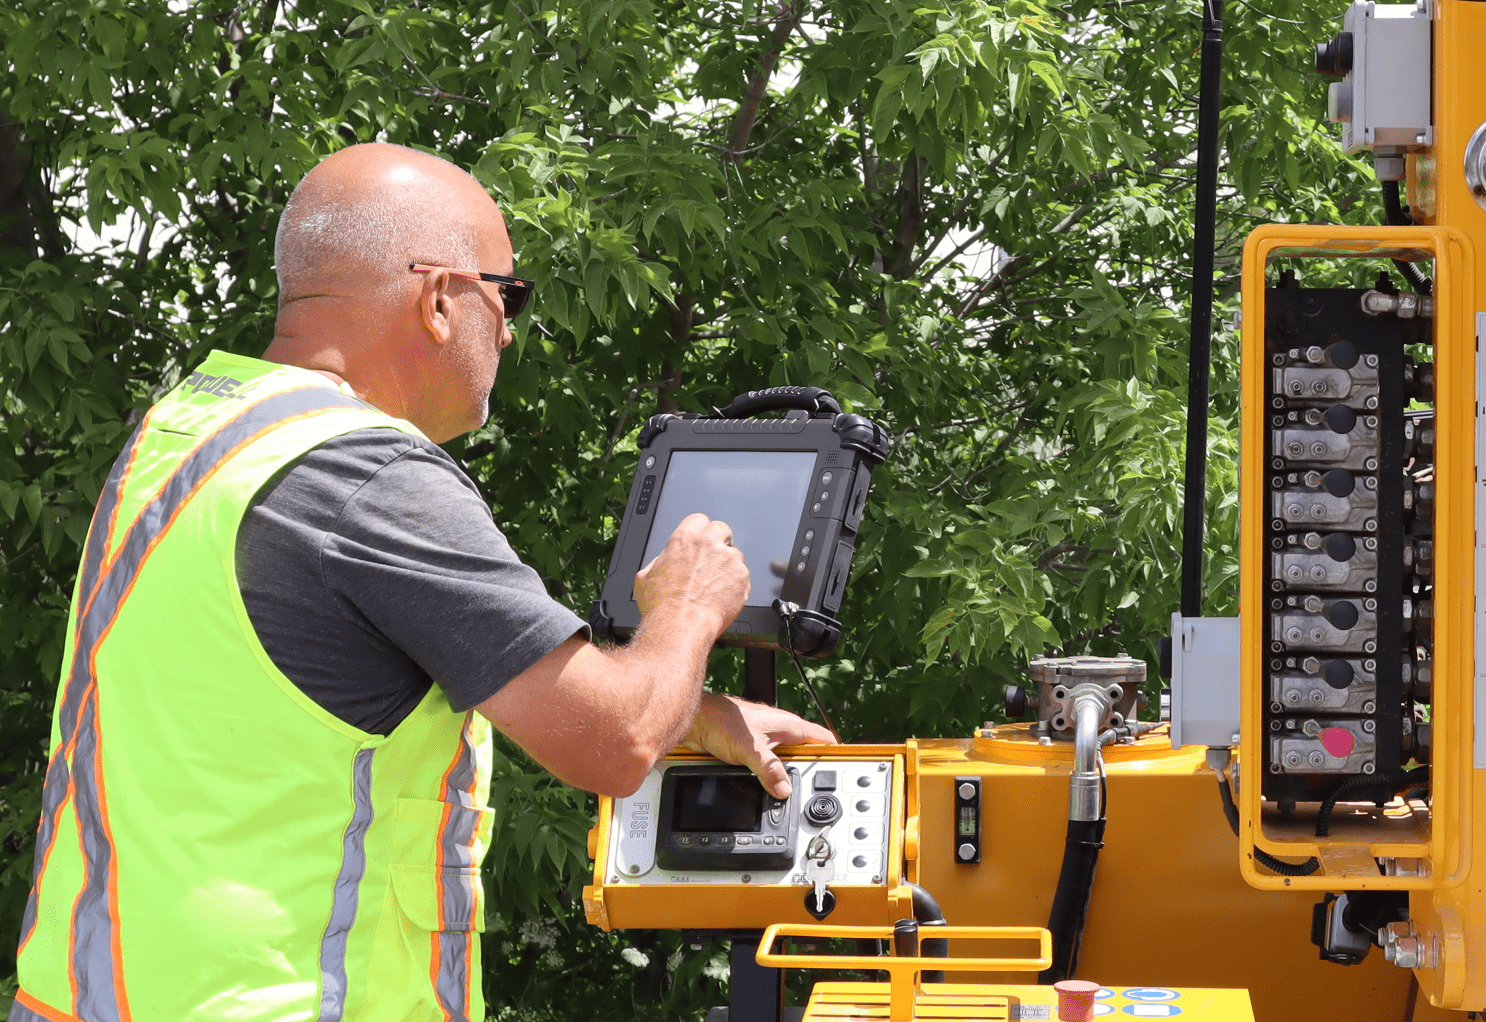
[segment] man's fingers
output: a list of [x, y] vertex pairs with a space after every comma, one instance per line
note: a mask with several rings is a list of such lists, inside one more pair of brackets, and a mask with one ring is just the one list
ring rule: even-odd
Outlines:
[[749, 765], [766, 789], [779, 799], [787, 799], [792, 791], [787, 771], [781, 760], [767, 747], [756, 747], [751, 757], [753, 761]]
[[836, 738], [827, 728], [804, 719], [796, 718], [788, 729], [775, 729], [771, 735], [776, 744], [785, 745], [818, 744], [836, 744]]
[[705, 538], [727, 545], [732, 545], [733, 539], [732, 529], [725, 521], [709, 519], [706, 515], [698, 512], [688, 515], [678, 525], [673, 535], [679, 534], [684, 535], [694, 532], [700, 533]]

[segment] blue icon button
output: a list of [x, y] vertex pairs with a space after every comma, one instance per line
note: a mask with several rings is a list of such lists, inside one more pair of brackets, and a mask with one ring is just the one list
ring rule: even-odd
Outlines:
[[1151, 1002], [1163, 1002], [1177, 1000], [1181, 994], [1173, 989], [1149, 987], [1128, 988], [1124, 993], [1124, 997], [1134, 1001]]

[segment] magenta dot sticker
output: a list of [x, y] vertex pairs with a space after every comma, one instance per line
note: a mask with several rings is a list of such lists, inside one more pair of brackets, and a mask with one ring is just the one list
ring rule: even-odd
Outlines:
[[1357, 741], [1350, 730], [1340, 727], [1324, 728], [1320, 733], [1319, 737], [1323, 746], [1330, 755], [1337, 758], [1345, 758], [1353, 752]]

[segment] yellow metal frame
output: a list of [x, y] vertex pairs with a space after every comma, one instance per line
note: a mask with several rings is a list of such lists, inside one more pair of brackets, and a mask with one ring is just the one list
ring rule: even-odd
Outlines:
[[[1244, 543], [1241, 552], [1241, 765], [1249, 769], [1240, 790], [1240, 869], [1247, 883], [1262, 889], [1435, 889], [1460, 883], [1469, 864], [1469, 775], [1473, 742], [1475, 388], [1474, 323], [1469, 301], [1475, 268], [1469, 237], [1448, 227], [1354, 227], [1271, 224], [1250, 233], [1243, 254], [1242, 404], [1243, 428], [1241, 495]], [[1263, 730], [1262, 631], [1267, 595], [1262, 586], [1265, 510], [1263, 503], [1266, 357], [1264, 349], [1266, 268], [1273, 258], [1286, 257], [1435, 258], [1436, 441], [1435, 672], [1433, 712], [1432, 813], [1419, 825], [1422, 807], [1409, 819], [1376, 818], [1369, 827], [1377, 837], [1360, 838], [1354, 830], [1327, 839], [1312, 836], [1309, 822], [1291, 823], [1264, 818], [1261, 776]], [[1323, 869], [1309, 877], [1278, 877], [1257, 864], [1250, 850], [1255, 846], [1282, 856], [1318, 856]], [[1426, 876], [1377, 876], [1373, 857], [1421, 858], [1429, 868]]]
[[1021, 972], [1040, 971], [1049, 967], [1052, 961], [1052, 943], [1050, 931], [1040, 927], [936, 926], [929, 935], [935, 938], [998, 940], [1039, 940], [1039, 955], [1035, 958], [954, 958], [845, 955], [795, 954], [770, 951], [781, 937], [830, 938], [893, 938], [893, 926], [864, 926], [809, 924], [774, 924], [765, 929], [755, 957], [762, 966], [785, 968], [846, 969], [886, 970], [890, 977], [890, 1019], [894, 1022], [906, 1022], [916, 1017], [915, 1006], [921, 988], [917, 975], [926, 969], [953, 972]]

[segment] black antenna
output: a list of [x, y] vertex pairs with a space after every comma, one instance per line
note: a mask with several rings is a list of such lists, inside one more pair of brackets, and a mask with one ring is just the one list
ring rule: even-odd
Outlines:
[[1184, 501], [1181, 612], [1183, 617], [1201, 617], [1203, 605], [1204, 552], [1210, 382], [1217, 177], [1220, 153], [1219, 137], [1222, 79], [1222, 0], [1204, 0], [1204, 11], [1198, 127], [1198, 150], [1189, 357], [1189, 381]]

